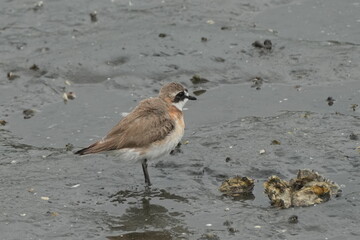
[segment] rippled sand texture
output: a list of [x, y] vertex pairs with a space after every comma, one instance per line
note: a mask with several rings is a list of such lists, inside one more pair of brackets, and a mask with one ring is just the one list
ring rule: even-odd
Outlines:
[[[359, 239], [360, 205], [360, 154], [357, 148], [360, 144], [360, 108], [360, 56], [359, 52], [360, 4], [351, 0], [225, 1], [164, 1], [158, 0], [140, 1], [132, 0], [90, 1], [50, 0], [42, 2], [26, 0], [0, 1], [0, 121], [0, 161], [0, 239], [154, 239], [158, 240], [197, 239]], [[187, 104], [188, 110], [184, 112], [187, 126], [181, 147], [174, 154], [148, 164], [153, 186], [149, 189], [144, 187], [141, 165], [127, 162], [118, 162], [115, 157], [103, 155], [75, 156], [72, 152], [100, 138], [142, 99], [156, 95], [160, 86], [169, 81], [180, 81], [192, 92], [196, 91], [199, 100]], [[272, 174], [289, 180], [301, 169], [313, 169], [339, 184], [343, 192], [341, 196], [316, 206], [284, 209], [273, 208], [264, 192], [263, 184]], [[237, 199], [225, 196], [218, 190], [223, 181], [238, 175], [255, 179], [254, 197]], [[252, 46], [255, 40], [262, 44], [266, 38], [272, 42], [271, 50]], [[64, 93], [74, 92], [76, 98], [64, 101]]]

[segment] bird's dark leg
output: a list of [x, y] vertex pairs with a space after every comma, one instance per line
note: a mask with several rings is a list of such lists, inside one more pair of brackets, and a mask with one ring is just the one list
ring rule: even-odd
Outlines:
[[147, 166], [147, 159], [144, 159], [142, 162], [142, 166], [145, 179], [145, 182], [149, 187], [151, 184], [147, 168], [148, 164]]

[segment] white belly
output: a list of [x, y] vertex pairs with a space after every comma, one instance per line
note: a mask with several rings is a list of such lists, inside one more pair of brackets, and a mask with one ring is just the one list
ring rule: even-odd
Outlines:
[[147, 150], [142, 156], [142, 157], [147, 159], [149, 160], [156, 159], [170, 153], [177, 145], [180, 141], [183, 135], [183, 132], [182, 134], [172, 135], [168, 137], [163, 142], [154, 144], [149, 148]]
[[132, 161], [140, 161], [144, 159], [150, 160], [157, 159], [165, 155], [170, 153], [177, 145], [180, 141], [184, 134], [184, 130], [181, 125], [177, 124], [175, 129], [171, 135], [167, 136], [164, 140], [154, 143], [145, 149], [129, 149], [129, 148], [118, 150], [113, 151], [118, 158], [119, 156], [119, 160]]
[[128, 161], [133, 162], [141, 160], [140, 153], [140, 152], [135, 149], [125, 148], [124, 149], [109, 151], [107, 152], [108, 154], [116, 157], [118, 159], [116, 160], [124, 161]]

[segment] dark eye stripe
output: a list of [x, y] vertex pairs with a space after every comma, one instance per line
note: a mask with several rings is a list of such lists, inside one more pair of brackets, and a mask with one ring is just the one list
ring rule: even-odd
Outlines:
[[183, 91], [181, 92], [179, 92], [175, 97], [173, 101], [175, 103], [176, 103], [185, 99], [186, 97], [185, 92]]

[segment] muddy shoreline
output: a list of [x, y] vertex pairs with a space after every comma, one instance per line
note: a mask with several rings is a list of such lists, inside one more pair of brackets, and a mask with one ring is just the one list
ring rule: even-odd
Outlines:
[[[165, 1], [46, 1], [42, 2], [13, 0], [0, 3], [0, 120], [4, 121], [0, 126], [0, 191], [2, 198], [0, 213], [0, 239], [202, 239], [359, 239], [360, 203], [359, 142], [360, 95], [359, 4], [350, 0], [288, 1]], [[197, 101], [187, 104], [185, 113], [186, 131], [180, 152], [148, 164], [153, 183], [151, 189], [145, 189], [140, 164], [119, 161], [114, 157], [103, 155], [81, 157], [73, 155], [73, 149], [79, 149], [100, 138], [142, 99], [156, 95], [161, 85], [171, 81], [181, 82], [192, 92], [201, 90]], [[312, 207], [281, 209], [272, 208], [261, 184], [272, 174], [288, 180], [300, 169], [313, 169], [339, 184], [343, 196]], [[224, 179], [238, 175], [255, 178], [254, 198], [237, 200], [222, 196], [218, 189]], [[254, 41], [262, 43], [267, 39], [272, 42], [271, 49], [253, 46]], [[64, 102], [64, 93], [73, 92], [77, 97]], [[205, 80], [191, 81], [194, 75]], [[275, 139], [282, 144], [271, 144]], [[295, 223], [288, 220], [297, 216]]]

